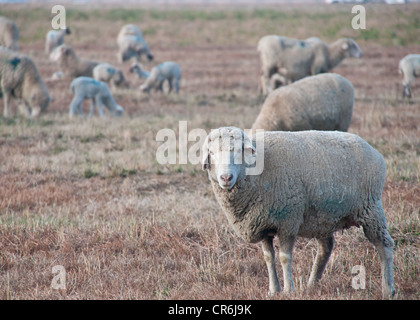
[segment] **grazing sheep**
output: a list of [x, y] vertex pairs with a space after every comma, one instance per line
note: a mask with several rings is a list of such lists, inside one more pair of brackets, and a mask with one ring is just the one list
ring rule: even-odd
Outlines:
[[263, 129], [266, 131], [292, 131], [315, 130], [333, 130], [346, 131], [350, 125], [352, 115], [354, 100], [354, 90], [352, 84], [346, 79], [340, 75], [327, 73], [313, 76], [302, 79], [289, 85], [275, 90], [268, 95], [258, 116], [253, 124], [252, 129]]
[[18, 39], [18, 29], [15, 23], [11, 20], [5, 17], [0, 16], [0, 46], [3, 46], [11, 50], [17, 51], [18, 49], [17, 41]]
[[406, 97], [411, 98], [411, 93], [410, 86], [414, 78], [420, 76], [420, 54], [409, 54], [399, 61], [399, 73], [403, 75], [403, 79], [402, 83], [403, 89], [403, 98]]
[[321, 41], [314, 39], [307, 41], [273, 35], [268, 35], [259, 40], [257, 49], [260, 55], [262, 79], [262, 94], [269, 94], [274, 88], [270, 88], [270, 79], [272, 75], [278, 73], [293, 82], [310, 75], [315, 75], [321, 73], [325, 73], [337, 66], [345, 57], [361, 57], [361, 50], [354, 40], [347, 38], [342, 38], [329, 45]]
[[74, 95], [74, 97], [70, 105], [69, 115], [71, 119], [75, 113], [79, 113], [83, 118], [84, 116], [82, 109], [82, 103], [84, 99], [91, 99], [91, 106], [89, 116], [90, 118], [93, 114], [95, 106], [98, 108], [100, 117], [103, 117], [103, 111], [102, 104], [115, 116], [122, 116], [123, 112], [123, 108], [117, 104], [112, 96], [106, 83], [98, 81], [89, 77], [79, 77], [71, 81], [70, 88]]
[[50, 56], [50, 59], [58, 63], [63, 73], [63, 77], [71, 79], [82, 76], [93, 77], [93, 69], [100, 63], [97, 62], [81, 58], [77, 56], [73, 48], [68, 45], [64, 44], [54, 49]]
[[120, 63], [124, 62], [134, 57], [138, 63], [142, 55], [146, 55], [149, 61], [154, 59], [152, 54], [151, 54], [148, 46], [144, 39], [140, 30], [138, 27], [132, 24], [127, 25], [123, 26], [118, 35], [117, 40], [119, 51], [117, 55]]
[[[207, 137], [203, 145], [203, 170], [207, 170], [215, 196], [235, 231], [245, 240], [252, 243], [262, 241], [262, 247], [269, 274], [269, 288], [271, 295], [282, 290], [276, 273], [273, 237], [277, 234], [280, 250], [280, 259], [283, 271], [285, 292], [294, 291], [292, 276], [292, 254], [294, 243], [297, 237], [314, 238], [318, 239], [318, 252], [307, 284], [312, 287], [321, 277], [332, 250], [334, 242], [333, 232], [355, 226], [362, 226], [365, 235], [378, 251], [382, 269], [382, 291], [385, 296], [392, 296], [395, 292], [392, 267], [393, 259], [393, 241], [389, 234], [381, 201], [381, 197], [385, 176], [385, 163], [383, 157], [365, 141], [356, 135], [337, 131], [265, 132], [253, 136], [253, 140], [238, 128], [224, 127], [212, 131]], [[249, 167], [256, 162], [263, 161], [263, 172], [259, 175], [249, 175]]]
[[176, 93], [178, 93], [179, 89], [181, 74], [181, 68], [177, 63], [170, 61], [164, 62], [159, 65], [154, 67], [149, 74], [143, 70], [139, 64], [135, 64], [130, 68], [130, 72], [137, 73], [139, 77], [143, 77], [148, 74], [146, 81], [140, 86], [140, 90], [145, 92], [149, 92], [153, 88], [157, 91], [163, 91], [163, 83], [168, 80], [169, 88], [169, 94], [173, 88]]
[[11, 98], [22, 99], [27, 109], [29, 118], [38, 116], [40, 113], [45, 111], [48, 106], [51, 99], [47, 89], [41, 77], [35, 64], [28, 56], [0, 47], [0, 98], [3, 94], [4, 104], [4, 109], [3, 113], [4, 117], [10, 117], [10, 112], [9, 107]]
[[71, 32], [69, 28], [63, 28], [65, 29], [55, 30], [51, 30], [47, 33], [46, 38], [45, 51], [48, 55], [49, 54], [57, 47], [63, 44], [64, 42], [64, 37], [69, 34], [71, 34]]
[[150, 72], [143, 69], [141, 65], [137, 63], [133, 63], [130, 68], [130, 73], [134, 73], [140, 78], [147, 78], [150, 76]]
[[93, 70], [93, 78], [98, 81], [101, 81], [109, 83], [115, 88], [115, 87], [124, 88], [128, 88], [129, 84], [126, 80], [122, 71], [107, 63], [101, 63], [96, 66]]

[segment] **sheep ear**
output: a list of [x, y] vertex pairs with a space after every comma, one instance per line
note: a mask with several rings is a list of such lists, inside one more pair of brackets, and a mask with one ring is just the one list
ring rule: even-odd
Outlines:
[[348, 50], [349, 46], [347, 42], [346, 42], [342, 44], [342, 49], [344, 50]]
[[206, 137], [206, 138], [202, 147], [202, 169], [203, 171], [208, 170], [210, 169], [210, 165], [209, 150], [209, 145], [208, 147], [209, 141], [209, 137]]

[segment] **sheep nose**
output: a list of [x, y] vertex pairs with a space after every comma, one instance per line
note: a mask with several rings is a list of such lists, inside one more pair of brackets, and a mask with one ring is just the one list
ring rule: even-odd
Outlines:
[[220, 177], [226, 184], [226, 182], [230, 182], [232, 180], [233, 176], [232, 174], [224, 174], [226, 175], [221, 175]]

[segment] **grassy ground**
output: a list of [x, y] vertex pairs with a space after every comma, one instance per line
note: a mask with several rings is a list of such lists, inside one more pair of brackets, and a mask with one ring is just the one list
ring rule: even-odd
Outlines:
[[[397, 299], [419, 299], [420, 249], [420, 86], [414, 83], [412, 102], [401, 100], [400, 76], [397, 71], [398, 61], [407, 54], [420, 51], [419, 27], [420, 6], [367, 6], [367, 31], [352, 30], [350, 6], [289, 6], [276, 8], [225, 8], [141, 9], [80, 7], [68, 8], [67, 24], [74, 32], [65, 40], [72, 45], [80, 56], [112, 63], [122, 68], [132, 84], [132, 89], [114, 91], [114, 98], [126, 109], [122, 119], [68, 119], [67, 112], [72, 97], [67, 80], [55, 82], [48, 79], [57, 69], [43, 52], [44, 37], [50, 26], [50, 8], [2, 7], [0, 13], [15, 20], [20, 30], [20, 50], [34, 58], [54, 100], [47, 114], [35, 121], [16, 116], [10, 119], [0, 118], [0, 299], [267, 299], [268, 277], [260, 246], [246, 243], [234, 234], [214, 197], [208, 180], [200, 165], [159, 165], [156, 160], [156, 133], [163, 128], [178, 130], [178, 121], [188, 121], [189, 130], [196, 128], [210, 130], [227, 124], [249, 129], [263, 102], [258, 93], [259, 63], [255, 44], [262, 35], [273, 33], [302, 38], [319, 36], [329, 43], [341, 36], [355, 37], [363, 52], [363, 59], [345, 61], [334, 70], [348, 78], [355, 86], [356, 98], [353, 120], [349, 131], [360, 135], [384, 155], [388, 167], [383, 202], [390, 231], [395, 243], [394, 273]], [[336, 235], [336, 246], [318, 289], [309, 294], [305, 289], [316, 250], [315, 240], [299, 239], [294, 250], [293, 274], [297, 292], [291, 296], [277, 295], [271, 299], [381, 299], [380, 264], [377, 254], [360, 229], [352, 228]], [[119, 66], [116, 60], [116, 36], [121, 25], [133, 22], [139, 25], [155, 57], [155, 62], [143, 64], [149, 69], [159, 62], [170, 60], [178, 61], [184, 71], [180, 95], [140, 94], [136, 88], [142, 82], [128, 74], [129, 63]], [[352, 268], [357, 265], [366, 267], [366, 289], [352, 289]], [[66, 289], [52, 289], [54, 265], [64, 265], [66, 272]]]

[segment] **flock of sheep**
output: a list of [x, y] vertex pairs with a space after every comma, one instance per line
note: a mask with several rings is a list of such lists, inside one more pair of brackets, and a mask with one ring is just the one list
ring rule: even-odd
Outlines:
[[[352, 84], [342, 76], [328, 72], [347, 57], [361, 58], [361, 50], [354, 40], [344, 38], [327, 45], [317, 37], [302, 40], [270, 35], [260, 39], [257, 49], [260, 55], [261, 67], [260, 90], [267, 97], [252, 127], [258, 133], [251, 136], [234, 127], [224, 127], [214, 130], [207, 136], [202, 149], [202, 168], [207, 171], [217, 200], [236, 232], [248, 242], [261, 242], [269, 276], [269, 292], [273, 294], [281, 290], [275, 267], [274, 235], [278, 237], [284, 280], [284, 291], [294, 291], [291, 269], [293, 246], [298, 236], [318, 239], [318, 250], [307, 287], [313, 287], [321, 277], [334, 246], [334, 232], [354, 226], [361, 226], [368, 240], [372, 242], [380, 255], [382, 271], [382, 291], [384, 296], [391, 297], [395, 292], [393, 281], [393, 241], [388, 232], [381, 200], [385, 177], [385, 163], [383, 157], [359, 136], [347, 133], [353, 112], [354, 92]], [[60, 30], [47, 33], [46, 51], [61, 68], [53, 77], [74, 79], [70, 86], [74, 96], [70, 106], [70, 115], [83, 114], [81, 107], [83, 99], [91, 99], [90, 116], [96, 108], [103, 116], [103, 105], [115, 116], [122, 116], [123, 110], [113, 98], [107, 84], [117, 87], [129, 86], [122, 72], [110, 64], [81, 59], [63, 40], [70, 30]], [[30, 58], [17, 52], [17, 27], [3, 16], [0, 20], [0, 42], [5, 48], [0, 49], [0, 68], [1, 88], [4, 100], [4, 117], [10, 116], [9, 103], [11, 97], [23, 100], [31, 117], [37, 115], [48, 107], [50, 97], [35, 65]], [[165, 62], [149, 71], [144, 71], [139, 63], [141, 57], [154, 58], [136, 25], [125, 25], [118, 35], [118, 61], [122, 63], [134, 57], [136, 61], [129, 70], [147, 80], [140, 86], [141, 91], [162, 90], [163, 81], [168, 81], [170, 90], [179, 91], [181, 70], [176, 62]], [[403, 96], [411, 97], [410, 85], [414, 77], [420, 76], [420, 55], [409, 55], [400, 61], [399, 69], [403, 74]], [[246, 172], [258, 159], [258, 139], [263, 139], [264, 169], [261, 175], [250, 175]]]
[[[95, 109], [98, 108], [100, 117], [104, 115], [102, 106], [106, 107], [111, 115], [119, 116], [123, 115], [123, 108], [116, 103], [109, 89], [108, 84], [115, 88], [128, 88], [129, 84], [122, 71], [110, 63], [93, 61], [78, 56], [72, 47], [64, 43], [65, 36], [71, 34], [70, 28], [58, 30], [50, 30], [46, 36], [45, 51], [49, 56], [50, 60], [56, 62], [60, 70], [52, 74], [52, 79], [75, 79], [69, 84], [74, 96], [69, 108], [69, 117], [78, 114], [83, 116], [82, 103], [84, 99], [91, 99], [90, 117]], [[34, 62], [26, 55], [18, 53], [18, 28], [13, 21], [5, 17], [0, 17], [0, 65], [1, 93], [4, 97], [4, 117], [10, 117], [10, 98], [17, 98], [26, 106], [29, 117], [35, 117], [47, 109], [51, 98]], [[117, 37], [118, 51], [118, 62], [123, 63], [133, 58], [137, 61], [131, 65], [130, 72], [145, 80], [139, 89], [143, 92], [150, 92], [150, 90], [163, 91], [163, 84], [168, 81], [169, 91], [179, 92], [181, 73], [181, 68], [176, 62], [168, 61], [155, 66], [150, 72], [143, 69], [139, 62], [143, 54], [149, 60], [154, 60], [138, 26], [129, 24], [122, 27]]]

